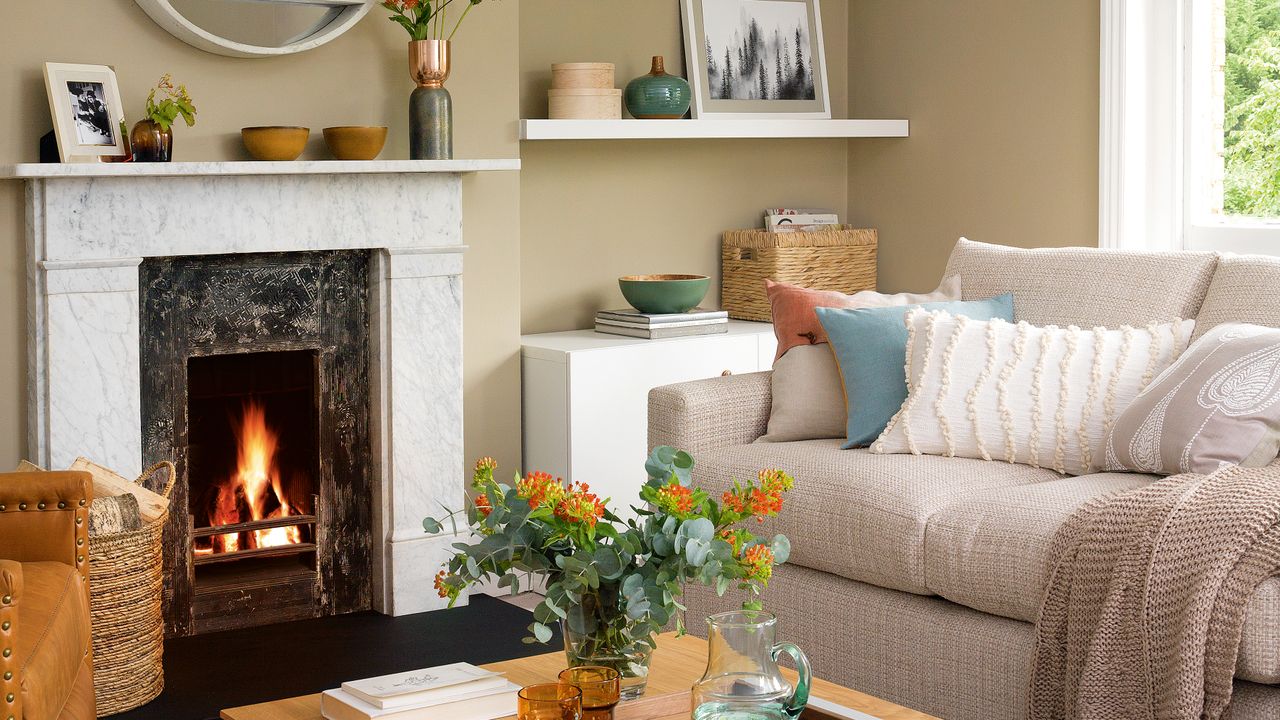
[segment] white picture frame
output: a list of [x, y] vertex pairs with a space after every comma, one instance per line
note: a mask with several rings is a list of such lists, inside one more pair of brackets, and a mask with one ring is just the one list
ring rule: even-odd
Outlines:
[[123, 109], [115, 74], [110, 66], [58, 63], [47, 62], [44, 66], [44, 78], [61, 162], [98, 162], [107, 157], [123, 157], [127, 154], [124, 133], [121, 127]]
[[[682, 16], [685, 33], [686, 65], [693, 94], [692, 117], [723, 119], [828, 119], [832, 118], [826, 57], [819, 0], [682, 0]], [[750, 66], [750, 82], [734, 78], [732, 66], [745, 60]], [[730, 67], [729, 84], [719, 65]], [[791, 47], [801, 49], [793, 56]]]

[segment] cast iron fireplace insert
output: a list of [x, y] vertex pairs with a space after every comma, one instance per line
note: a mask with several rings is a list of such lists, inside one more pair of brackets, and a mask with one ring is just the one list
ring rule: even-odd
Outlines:
[[369, 256], [364, 250], [148, 259], [141, 266], [142, 405], [144, 462], [172, 459], [179, 471], [164, 537], [166, 635], [173, 637], [370, 609], [371, 605], [372, 460], [370, 423]]

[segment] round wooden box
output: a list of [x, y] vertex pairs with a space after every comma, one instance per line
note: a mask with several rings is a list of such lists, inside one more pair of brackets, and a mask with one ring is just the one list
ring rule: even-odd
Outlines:
[[622, 89], [586, 89], [553, 89], [548, 91], [549, 119], [622, 119]]
[[552, 89], [612, 89], [615, 85], [615, 66], [611, 63], [561, 63], [552, 65]]

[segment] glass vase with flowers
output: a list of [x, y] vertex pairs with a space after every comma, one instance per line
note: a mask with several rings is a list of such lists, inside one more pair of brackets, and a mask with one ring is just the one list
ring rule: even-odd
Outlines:
[[166, 73], [149, 93], [145, 108], [145, 117], [134, 126], [130, 134], [131, 151], [135, 162], [169, 162], [172, 158], [172, 124], [181, 116], [188, 127], [195, 126], [197, 111], [185, 85], [175, 85], [170, 74]]
[[758, 537], [741, 524], [776, 515], [794, 480], [782, 470], [763, 470], [750, 483], [736, 483], [717, 500], [691, 482], [692, 456], [670, 447], [658, 447], [644, 464], [648, 478], [638, 494], [642, 505], [632, 508], [634, 516], [624, 521], [583, 483], [568, 484], [543, 472], [517, 476], [511, 486], [495, 480], [496, 463], [488, 457], [477, 462], [472, 479], [473, 501], [467, 509], [424, 521], [425, 531], [438, 533], [461, 517], [467, 521], [473, 541], [454, 543], [456, 553], [436, 577], [436, 590], [452, 603], [469, 586], [496, 578], [498, 586], [517, 592], [535, 575], [545, 577], [545, 598], [536, 606], [526, 642], [549, 642], [553, 636], [552, 625], [561, 624], [569, 666], [593, 665], [615, 668], [622, 677], [622, 698], [631, 699], [643, 693], [656, 635], [673, 622], [678, 632], [684, 632], [681, 597], [686, 582], [710, 585], [722, 596], [732, 588], [748, 593], [743, 609], [760, 609], [759, 593], [766, 587], [775, 565], [785, 562], [791, 550], [786, 536]]

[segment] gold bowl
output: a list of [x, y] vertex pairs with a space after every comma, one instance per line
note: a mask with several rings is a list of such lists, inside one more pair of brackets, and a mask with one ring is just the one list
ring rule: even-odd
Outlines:
[[388, 128], [384, 126], [342, 126], [326, 128], [323, 131], [325, 142], [333, 156], [340, 160], [373, 160], [381, 153], [387, 137]]
[[247, 150], [256, 159], [262, 161], [295, 161], [302, 153], [305, 148], [310, 132], [309, 128], [289, 126], [263, 126], [242, 128], [242, 139]]

